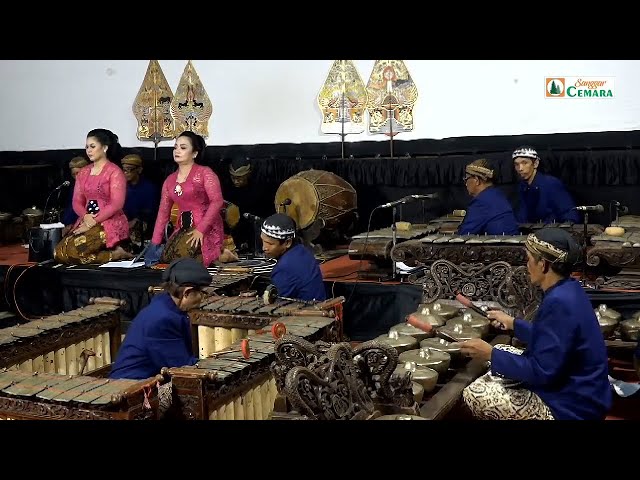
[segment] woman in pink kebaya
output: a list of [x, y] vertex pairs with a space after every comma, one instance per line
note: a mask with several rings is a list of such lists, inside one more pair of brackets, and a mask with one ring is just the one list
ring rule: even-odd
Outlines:
[[163, 250], [160, 263], [169, 263], [177, 258], [188, 257], [199, 259], [207, 266], [219, 259], [222, 253], [224, 234], [221, 212], [224, 203], [219, 179], [212, 169], [196, 162], [202, 162], [205, 151], [205, 142], [202, 136], [190, 131], [185, 131], [177, 137], [173, 153], [174, 159], [178, 167], [177, 171], [168, 176], [163, 185], [159, 210], [151, 243], [157, 247], [163, 242], [165, 230], [170, 217], [173, 204], [177, 204], [179, 211], [176, 228]]
[[87, 135], [85, 149], [91, 163], [80, 170], [76, 177], [73, 198], [73, 209], [78, 216], [69, 233], [56, 246], [54, 256], [58, 262], [69, 264], [102, 264], [114, 260], [132, 258], [131, 254], [125, 251], [120, 244], [129, 238], [128, 221], [123, 211], [126, 194], [126, 179], [121, 169], [114, 162], [119, 160], [121, 148], [116, 135], [108, 129], [93, 129]]

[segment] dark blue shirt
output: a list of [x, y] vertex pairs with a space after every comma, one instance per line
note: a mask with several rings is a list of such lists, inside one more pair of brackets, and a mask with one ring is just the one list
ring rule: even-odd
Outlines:
[[463, 235], [467, 234], [512, 235], [519, 235], [519, 228], [511, 206], [504, 194], [497, 187], [489, 187], [473, 198], [468, 207], [465, 217], [458, 230], [458, 234]]
[[75, 184], [73, 181], [67, 192], [67, 203], [64, 210], [62, 215], [61, 222], [66, 226], [74, 224], [78, 217], [73, 208], [73, 195]]
[[197, 358], [193, 356], [192, 349], [191, 324], [188, 315], [179, 309], [168, 293], [163, 293], [154, 296], [150, 304], [141, 310], [134, 319], [127, 333], [118, 353], [117, 358], [112, 367], [110, 378], [144, 379], [157, 375], [163, 367], [178, 367], [196, 364]]
[[281, 255], [271, 273], [271, 280], [277, 291], [280, 296], [304, 300], [316, 300], [321, 301], [326, 299], [326, 293], [321, 272], [317, 261], [311, 251], [302, 244], [297, 244]]
[[523, 382], [525, 387], [538, 395], [550, 409], [556, 419], [593, 420], [603, 420], [612, 404], [611, 388], [608, 378], [608, 360], [605, 342], [592, 306], [587, 295], [578, 281], [569, 278], [562, 280], [546, 291], [533, 323], [520, 319], [515, 320], [515, 336], [528, 344], [524, 354], [519, 355], [496, 349], [492, 349], [491, 366], [493, 372], [501, 374], [510, 379]]
[[128, 220], [138, 219], [147, 223], [152, 230], [159, 207], [159, 193], [154, 184], [142, 176], [136, 185], [128, 183], [125, 203], [123, 210]]
[[555, 177], [537, 172], [530, 186], [525, 180], [521, 181], [519, 186], [520, 204], [517, 214], [517, 220], [521, 223], [543, 223], [547, 224], [555, 222], [559, 223], [568, 222], [578, 223], [582, 221], [578, 212], [574, 210], [575, 202], [561, 181]]

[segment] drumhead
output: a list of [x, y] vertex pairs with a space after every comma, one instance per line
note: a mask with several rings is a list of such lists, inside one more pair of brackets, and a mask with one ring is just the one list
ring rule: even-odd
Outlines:
[[240, 211], [238, 206], [230, 202], [225, 202], [226, 204], [224, 211], [224, 218], [225, 222], [229, 228], [235, 228], [238, 224], [240, 220]]
[[286, 207], [286, 213], [296, 222], [298, 229], [303, 229], [311, 225], [318, 215], [320, 201], [318, 193], [314, 185], [308, 180], [300, 176], [293, 176], [282, 183], [276, 192], [274, 205], [277, 212], [284, 213], [284, 207], [280, 207], [281, 203], [287, 199], [291, 199], [291, 204]]

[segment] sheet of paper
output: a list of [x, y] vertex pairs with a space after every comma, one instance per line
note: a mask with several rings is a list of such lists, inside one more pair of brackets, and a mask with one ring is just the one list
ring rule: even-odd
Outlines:
[[100, 268], [136, 268], [144, 266], [144, 261], [135, 262], [131, 260], [123, 260], [119, 261], [114, 261], [110, 262], [100, 265]]

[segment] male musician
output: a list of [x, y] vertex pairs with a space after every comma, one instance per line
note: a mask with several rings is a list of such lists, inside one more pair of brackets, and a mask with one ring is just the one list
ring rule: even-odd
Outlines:
[[65, 226], [63, 233], [63, 237], [71, 229], [78, 217], [73, 208], [73, 194], [75, 183], [75, 179], [79, 171], [89, 163], [87, 159], [81, 156], [73, 157], [68, 164], [73, 182], [72, 182], [68, 191], [67, 203], [62, 216], [61, 221]]
[[[199, 306], [203, 297], [202, 288], [211, 284], [211, 278], [203, 263], [189, 257], [174, 260], [165, 270], [162, 276], [164, 292], [153, 297], [149, 305], [142, 309], [134, 319], [126, 335], [110, 373], [110, 378], [145, 379], [159, 374], [163, 367], [177, 367], [196, 364], [197, 358], [193, 355], [190, 319], [186, 312]], [[170, 405], [171, 391], [169, 387], [160, 392], [161, 411], [164, 411]]]
[[302, 244], [296, 236], [296, 226], [294, 220], [285, 214], [279, 213], [269, 216], [263, 223], [261, 229], [261, 239], [263, 243], [263, 251], [268, 257], [277, 259], [277, 263], [273, 269], [271, 276], [271, 280], [276, 289], [279, 296], [309, 301], [314, 300], [321, 301], [326, 299], [326, 293], [321, 272], [318, 263], [311, 251]]
[[488, 161], [484, 159], [478, 159], [466, 166], [464, 181], [468, 192], [473, 198], [467, 209], [466, 215], [458, 230], [458, 234], [463, 235], [469, 234], [510, 235], [515, 235], [519, 234], [518, 226], [511, 206], [504, 194], [498, 188], [493, 185], [494, 172], [490, 167]]
[[[528, 258], [527, 267], [533, 285], [542, 288], [544, 296], [533, 322], [511, 317], [503, 311], [489, 310], [488, 315], [495, 326], [514, 331], [517, 338], [528, 345], [524, 352], [511, 346], [492, 346], [479, 338], [461, 343], [461, 352], [483, 361], [491, 361], [491, 371], [474, 382], [463, 391], [464, 402], [476, 417], [496, 419], [547, 419], [602, 420], [611, 406], [612, 398], [608, 374], [608, 361], [606, 347], [592, 304], [580, 283], [569, 275], [580, 254], [580, 248], [569, 233], [560, 228], [544, 228], [528, 236], [525, 244]], [[520, 385], [508, 387], [498, 381], [494, 381], [501, 376]]]
[[129, 222], [129, 227], [133, 243], [141, 247], [145, 239], [150, 238], [150, 234], [153, 230], [155, 219], [159, 206], [159, 191], [152, 182], [142, 176], [143, 166], [143, 160], [138, 154], [128, 154], [121, 161], [122, 169], [127, 180], [127, 190], [125, 203], [123, 210]]
[[538, 172], [540, 158], [537, 153], [532, 147], [522, 146], [515, 150], [512, 155], [515, 168], [521, 179], [520, 186], [520, 205], [516, 215], [517, 220], [521, 223], [551, 223], [556, 222], [560, 223], [567, 222], [580, 223], [581, 219], [579, 213], [575, 209], [575, 202], [561, 181], [556, 177]]

